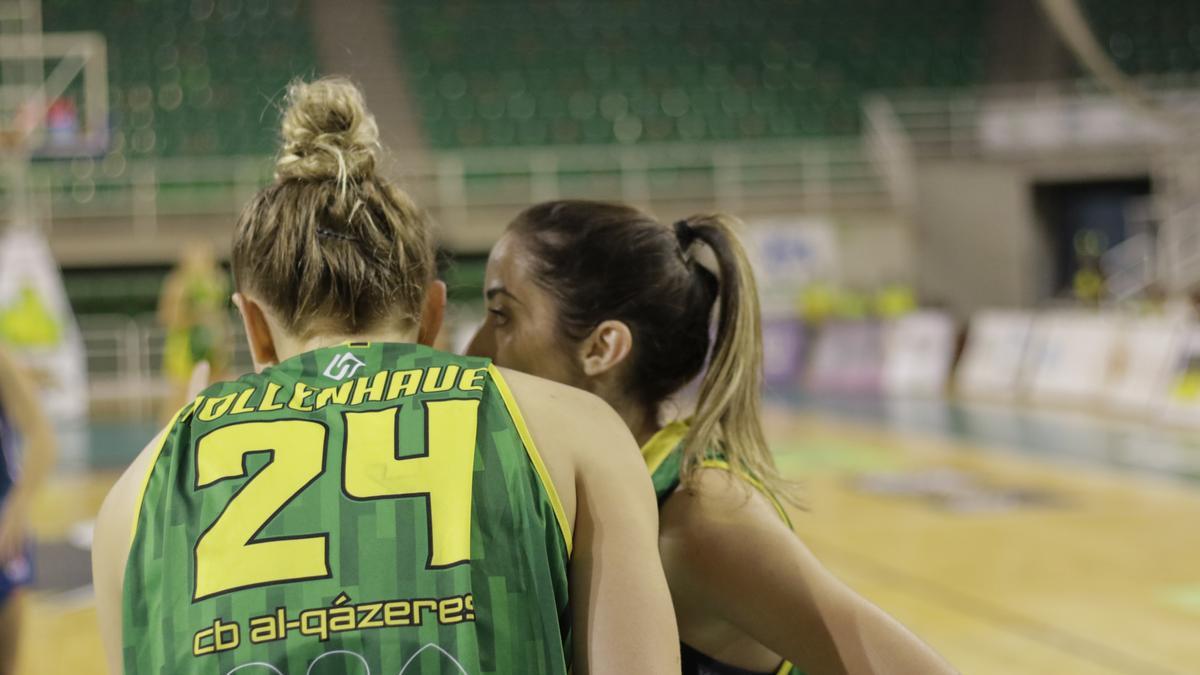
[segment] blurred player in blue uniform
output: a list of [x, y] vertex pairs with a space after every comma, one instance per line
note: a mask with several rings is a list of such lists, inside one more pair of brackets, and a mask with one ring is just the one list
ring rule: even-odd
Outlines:
[[54, 434], [48, 420], [42, 412], [35, 385], [30, 377], [6, 350], [0, 347], [0, 672], [6, 675], [15, 672], [22, 614], [21, 588], [32, 579], [32, 563], [30, 555], [29, 516], [34, 496], [52, 467], [55, 450]]

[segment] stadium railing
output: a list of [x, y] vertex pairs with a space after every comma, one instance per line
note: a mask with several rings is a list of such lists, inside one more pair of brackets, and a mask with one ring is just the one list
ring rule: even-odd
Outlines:
[[[163, 357], [166, 334], [153, 315], [134, 317], [119, 315], [94, 314], [77, 317], [86, 355], [90, 398], [94, 410], [128, 419], [149, 420], [158, 412], [156, 406], [159, 400], [168, 393], [169, 385], [163, 373]], [[248, 372], [252, 367], [240, 321], [231, 315], [229, 324], [231, 331], [232, 364], [230, 372]]]
[[[633, 146], [493, 148], [435, 152], [419, 163], [392, 165], [391, 171], [422, 205], [436, 213], [444, 226], [465, 227], [474, 212], [518, 208], [534, 201], [566, 196], [620, 199], [636, 203], [703, 203], [734, 211], [770, 204], [783, 205], [782, 210], [824, 210], [847, 206], [886, 207], [888, 198], [873, 164], [859, 138], [703, 144], [675, 143]], [[234, 215], [256, 190], [271, 179], [272, 160], [257, 156], [138, 159], [116, 157], [35, 163], [30, 182], [41, 213], [50, 224], [58, 220], [127, 219], [130, 234], [154, 234], [164, 218]]]

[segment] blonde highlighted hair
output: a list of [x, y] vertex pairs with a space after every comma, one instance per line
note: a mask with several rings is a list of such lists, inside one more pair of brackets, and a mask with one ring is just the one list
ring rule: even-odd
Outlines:
[[736, 233], [741, 221], [723, 214], [691, 216], [675, 226], [682, 243], [686, 245], [689, 234], [713, 251], [718, 267], [718, 292], [715, 307], [717, 329], [708, 364], [701, 381], [694, 415], [684, 442], [682, 481], [685, 487], [692, 482], [706, 455], [714, 449], [721, 453], [734, 470], [752, 477], [778, 497], [795, 501], [795, 486], [780, 476], [767, 442], [761, 419], [761, 393], [763, 385], [763, 342], [759, 296], [750, 261]]
[[378, 128], [358, 88], [346, 78], [331, 77], [309, 82], [295, 81], [289, 86], [281, 126], [281, 148], [276, 162], [274, 182], [257, 193], [239, 217], [234, 236], [233, 270], [238, 290], [251, 292], [278, 313], [288, 331], [303, 338], [326, 332], [354, 334], [382, 327], [411, 328], [419, 319], [426, 287], [435, 273], [433, 238], [427, 217], [405, 193], [378, 174], [380, 148]]

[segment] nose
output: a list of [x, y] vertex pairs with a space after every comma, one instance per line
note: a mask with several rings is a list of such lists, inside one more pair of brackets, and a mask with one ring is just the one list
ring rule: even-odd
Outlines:
[[495, 359], [495, 346], [494, 337], [490, 328], [486, 322], [479, 326], [469, 343], [467, 349], [467, 355]]

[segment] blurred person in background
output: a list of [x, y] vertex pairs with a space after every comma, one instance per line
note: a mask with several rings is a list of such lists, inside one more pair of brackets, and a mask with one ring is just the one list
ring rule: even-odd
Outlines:
[[1107, 297], [1106, 279], [1102, 264], [1102, 256], [1107, 247], [1104, 236], [1094, 230], [1080, 231], [1075, 237], [1073, 243], [1075, 255], [1076, 271], [1072, 278], [1072, 293], [1075, 300], [1084, 305], [1097, 308]]
[[32, 579], [31, 540], [29, 529], [29, 516], [33, 501], [53, 467], [56, 450], [56, 443], [52, 428], [39, 403], [37, 388], [29, 374], [4, 347], [0, 345], [0, 673], [9, 674], [15, 672], [23, 609], [21, 587]]
[[166, 332], [163, 370], [170, 384], [170, 391], [164, 405], [163, 419], [167, 419], [188, 400], [187, 388], [190, 375], [198, 362], [207, 361], [211, 370], [212, 382], [221, 379], [229, 362], [229, 325], [227, 301], [229, 291], [225, 273], [217, 263], [211, 243], [196, 241], [188, 244], [181, 252], [179, 265], [168, 275], [163, 284], [158, 309], [158, 320]]
[[[145, 448], [109, 493], [97, 522], [93, 561], [98, 617], [112, 673], [228, 673], [254, 667], [278, 673], [523, 673], [612, 675], [678, 673], [678, 635], [657, 547], [653, 492], [628, 430], [602, 400], [576, 389], [429, 348], [444, 318], [446, 286], [434, 280], [433, 235], [427, 218], [408, 196], [378, 173], [379, 131], [356, 86], [342, 78], [291, 85], [274, 181], [256, 195], [240, 216], [233, 241], [234, 298], [245, 327], [256, 372], [208, 387]], [[628, 461], [612, 461], [613, 448]]]
[[[731, 217], [695, 215], [668, 228], [632, 207], [619, 204], [569, 200], [541, 203], [519, 214], [492, 250], [487, 267], [484, 292], [488, 313], [468, 352], [493, 358], [497, 364], [566, 383], [599, 395], [618, 411], [639, 442], [659, 498], [660, 548], [676, 610], [685, 675], [750, 675], [760, 673], [905, 673], [929, 675], [954, 671], [907, 629], [832, 576], [795, 535], [781, 500], [790, 498], [795, 488], [778, 475], [759, 417], [763, 349], [757, 288]], [[665, 404], [703, 372], [694, 417], [664, 424]], [[716, 314], [715, 337], [709, 330]]]

